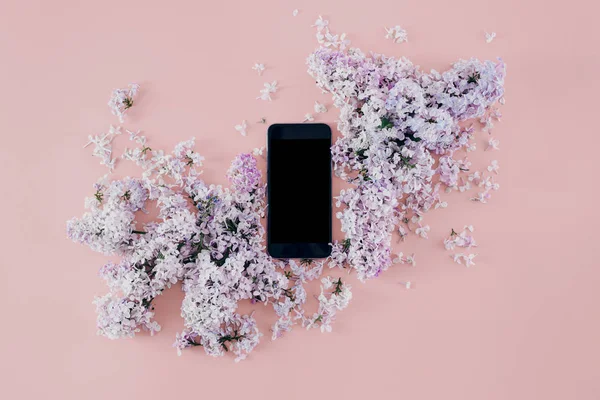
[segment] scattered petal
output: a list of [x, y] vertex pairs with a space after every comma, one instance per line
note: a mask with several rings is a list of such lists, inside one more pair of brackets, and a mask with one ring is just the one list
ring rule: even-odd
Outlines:
[[427, 239], [428, 237], [428, 233], [430, 230], [429, 224], [424, 226], [419, 226], [415, 231], [416, 234], [422, 238]]
[[318, 31], [320, 31], [324, 29], [328, 26], [329, 22], [328, 20], [324, 20], [320, 14], [318, 18], [315, 22], [312, 26], [312, 27], [316, 27]]
[[391, 28], [385, 28], [386, 34], [386, 39], [390, 39], [394, 41], [396, 43], [401, 43], [406, 42], [408, 41], [408, 37], [407, 32], [398, 25], [395, 26]]
[[235, 129], [243, 136], [247, 136], [247, 130], [246, 132], [247, 127], [247, 123], [246, 120], [243, 120], [241, 124], [237, 125], [235, 125]]
[[327, 107], [323, 104], [322, 104], [317, 101], [315, 101], [314, 110], [317, 113], [326, 113], [327, 111]]
[[497, 174], [500, 168], [499, 167], [498, 162], [497, 160], [493, 160], [491, 163], [491, 165], [487, 167], [487, 169], [489, 172], [493, 172]]
[[492, 149], [495, 150], [499, 150], [499, 140], [494, 138], [490, 137], [488, 141], [488, 144], [486, 150]]
[[265, 69], [265, 68], [264, 64], [260, 63], [255, 63], [255, 65], [251, 68], [256, 71], [260, 77]]
[[261, 95], [256, 99], [258, 99], [271, 101], [272, 100], [271, 95], [271, 93], [275, 93], [277, 90], [277, 81], [273, 81], [272, 83], [264, 83], [264, 88], [260, 90]]

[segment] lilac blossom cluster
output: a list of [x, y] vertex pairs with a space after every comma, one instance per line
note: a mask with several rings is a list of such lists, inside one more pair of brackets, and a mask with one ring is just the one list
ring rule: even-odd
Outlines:
[[121, 88], [113, 90], [111, 97], [108, 103], [108, 105], [114, 115], [118, 117], [120, 122], [123, 123], [127, 110], [132, 107], [134, 103], [134, 99], [137, 95], [139, 91], [140, 85], [133, 83], [129, 84], [127, 88]]
[[[67, 233], [69, 238], [104, 254], [121, 256], [120, 262], [108, 262], [99, 272], [111, 291], [104, 296], [96, 299], [98, 333], [112, 339], [132, 337], [143, 329], [155, 334], [161, 327], [154, 319], [154, 299], [173, 284], [181, 282], [185, 295], [181, 309], [185, 328], [177, 335], [174, 345], [180, 355], [184, 348], [202, 346], [207, 354], [220, 357], [230, 350], [240, 360], [245, 358], [259, 342], [262, 335], [252, 314], [243, 315], [237, 311], [241, 300], [272, 305], [279, 318], [272, 328], [274, 340], [297, 323], [307, 328], [319, 328], [328, 333], [337, 311], [345, 307], [351, 298], [350, 287], [339, 279], [328, 278], [323, 290], [336, 286], [330, 293], [323, 291], [318, 298], [319, 308], [316, 314], [307, 317], [303, 309], [307, 296], [303, 284], [321, 276], [324, 262], [272, 259], [264, 250], [264, 229], [260, 222], [265, 210], [265, 186], [255, 158], [249, 154], [242, 154], [234, 159], [227, 174], [231, 184], [230, 188], [206, 184], [200, 177], [203, 158], [194, 149], [194, 139], [179, 143], [171, 154], [148, 147], [146, 138], [138, 132], [127, 131], [131, 140], [140, 146], [125, 151], [123, 158], [134, 162], [143, 168], [142, 179], [127, 178], [110, 182], [105, 177], [94, 185], [95, 195], [85, 200], [88, 211], [81, 217], [67, 221]], [[157, 220], [142, 225], [136, 222], [136, 214], [150, 208], [149, 203], [155, 204], [159, 211]]]
[[[397, 228], [402, 238], [406, 233], [404, 226], [416, 223], [419, 236], [426, 237], [429, 227], [421, 224], [422, 215], [432, 207], [445, 207], [447, 203], [440, 201], [440, 189], [444, 184], [449, 191], [457, 187], [462, 175], [468, 170], [469, 161], [459, 157], [459, 149], [468, 147], [474, 128], [463, 124], [467, 120], [499, 118], [499, 113], [490, 106], [502, 99], [505, 70], [504, 62], [481, 62], [475, 59], [457, 61], [448, 71], [425, 73], [405, 58], [396, 59], [376, 54], [366, 55], [356, 48], [343, 51], [321, 47], [307, 58], [308, 72], [316, 80], [317, 86], [333, 95], [334, 105], [340, 109], [338, 128], [342, 135], [331, 148], [335, 174], [356, 186], [342, 191], [337, 198], [337, 206], [345, 206], [336, 216], [341, 220], [345, 241], [333, 243], [332, 265], [341, 267], [348, 265], [357, 271], [358, 278], [363, 280], [377, 276], [392, 264], [390, 247], [392, 232]], [[484, 202], [489, 195], [489, 190], [479, 195]], [[495, 184], [489, 180], [485, 185], [493, 189]], [[498, 171], [496, 163], [488, 169]]]
[[[457, 247], [460, 248], [470, 249], [477, 246], [475, 239], [471, 234], [474, 230], [473, 225], [464, 226], [463, 231], [457, 233], [453, 228], [449, 236], [449, 237], [444, 240], [444, 245], [447, 250], [455, 250]], [[459, 264], [464, 263], [468, 267], [475, 264], [473, 260], [477, 255], [473, 253], [456, 253], [451, 255], [453, 261]]]

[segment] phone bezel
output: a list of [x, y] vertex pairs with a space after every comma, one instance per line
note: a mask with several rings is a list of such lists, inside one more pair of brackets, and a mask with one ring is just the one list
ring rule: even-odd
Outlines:
[[272, 243], [271, 230], [271, 216], [269, 210], [269, 206], [271, 199], [271, 176], [269, 172], [271, 169], [271, 154], [269, 150], [271, 141], [273, 140], [314, 139], [328, 139], [331, 145], [332, 134], [331, 129], [327, 124], [319, 123], [311, 124], [307, 123], [299, 124], [274, 124], [269, 126], [267, 134], [267, 251], [272, 257], [284, 259], [295, 258], [327, 258], [331, 253], [332, 231], [332, 178], [331, 153], [329, 153], [329, 183], [328, 187], [330, 199], [328, 225], [328, 243]]

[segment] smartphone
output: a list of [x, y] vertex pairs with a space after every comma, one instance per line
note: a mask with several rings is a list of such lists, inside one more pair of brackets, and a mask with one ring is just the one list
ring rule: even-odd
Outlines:
[[331, 254], [332, 228], [332, 179], [331, 156], [331, 128], [325, 124], [274, 124], [268, 128], [267, 149], [267, 251], [273, 258], [325, 258]]

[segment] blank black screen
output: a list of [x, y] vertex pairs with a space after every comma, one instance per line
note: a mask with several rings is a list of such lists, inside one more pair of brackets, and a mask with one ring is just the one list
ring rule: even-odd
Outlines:
[[330, 139], [272, 139], [269, 144], [269, 155], [270, 159], [269, 172], [269, 182], [270, 200], [269, 207], [270, 229], [271, 243], [326, 243], [330, 242], [331, 206], [331, 166]]

